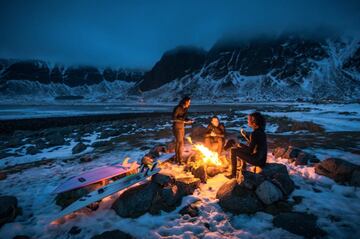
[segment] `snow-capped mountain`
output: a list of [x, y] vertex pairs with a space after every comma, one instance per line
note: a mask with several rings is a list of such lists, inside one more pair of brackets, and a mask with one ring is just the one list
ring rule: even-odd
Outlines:
[[46, 102], [50, 102], [57, 98], [64, 96], [78, 96], [78, 99], [84, 98], [83, 101], [94, 102], [100, 102], [112, 100], [115, 101], [122, 101], [127, 99], [133, 92], [134, 87], [143, 77], [145, 71], [139, 70], [118, 69], [106, 68], [102, 69], [90, 66], [72, 66], [68, 67], [61, 65], [52, 65], [46, 62], [37, 60], [15, 61], [17, 60], [0, 60], [0, 98], [4, 103], [17, 102], [30, 102], [35, 103]]
[[156, 89], [144, 93], [145, 98], [151, 99], [154, 95], [162, 101], [177, 101], [182, 95], [189, 94], [195, 99], [202, 101], [212, 101], [216, 102], [223, 101], [231, 102], [248, 101], [271, 101], [294, 100], [355, 100], [360, 98], [360, 71], [359, 62], [360, 40], [324, 39], [311, 39], [297, 35], [284, 35], [277, 38], [260, 38], [244, 41], [219, 41], [208, 53], [202, 67], [198, 70], [182, 76]]
[[51, 100], [62, 95], [76, 95], [84, 97], [83, 101], [119, 102], [133, 100], [143, 100], [151, 102], [171, 102], [176, 101], [184, 95], [191, 95], [194, 100], [209, 102], [273, 101], [314, 100], [326, 100], [351, 101], [360, 99], [360, 40], [354, 38], [326, 37], [308, 37], [297, 34], [285, 34], [275, 37], [259, 37], [250, 39], [232, 40], [221, 39], [207, 52], [201, 49], [192, 47], [179, 47], [165, 53], [150, 71], [115, 69], [108, 68], [102, 69], [89, 66], [77, 67], [73, 66], [67, 67], [49, 64], [42, 61], [24, 61], [0, 60], [0, 100], [15, 101], [28, 99]]

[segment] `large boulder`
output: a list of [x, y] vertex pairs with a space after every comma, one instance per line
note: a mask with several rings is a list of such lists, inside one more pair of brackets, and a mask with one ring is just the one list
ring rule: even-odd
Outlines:
[[206, 183], [207, 181], [207, 174], [206, 167], [203, 165], [198, 165], [192, 168], [191, 169], [191, 173], [192, 173], [194, 177], [199, 178], [202, 183]]
[[219, 188], [216, 196], [219, 200], [219, 204], [224, 211], [231, 212], [237, 214], [245, 213], [248, 214], [255, 213], [263, 209], [263, 205], [256, 196], [255, 192], [248, 189], [241, 185], [234, 179], [227, 182]]
[[273, 222], [274, 226], [279, 227], [292, 233], [302, 236], [306, 238], [318, 238], [326, 235], [326, 233], [317, 226], [317, 218], [315, 215], [298, 212], [289, 212], [285, 213], [281, 213], [274, 217]]
[[258, 197], [264, 204], [269, 205], [282, 199], [283, 198], [283, 194], [279, 188], [269, 181], [267, 180], [266, 180], [258, 186], [255, 191], [255, 192]]
[[296, 165], [306, 165], [310, 163], [315, 163], [319, 162], [319, 160], [315, 155], [305, 152], [299, 148], [291, 146], [286, 146], [288, 147], [277, 147], [273, 150], [272, 154], [273, 154], [275, 158], [283, 158], [288, 159], [289, 164], [290, 163], [294, 163]]
[[72, 149], [72, 154], [76, 154], [80, 153], [86, 149], [87, 147], [86, 145], [81, 142], [79, 142], [79, 143], [75, 145]]
[[93, 184], [92, 184], [85, 187], [69, 191], [61, 193], [58, 194], [55, 199], [56, 205], [62, 206], [61, 207], [62, 209], [66, 207], [82, 197], [95, 190], [103, 186], [103, 183], [101, 182]]
[[246, 188], [251, 190], [255, 190], [258, 186], [264, 182], [265, 178], [263, 175], [247, 171], [245, 171], [238, 175], [237, 180], [237, 182]]
[[280, 188], [280, 189], [286, 197], [288, 195], [294, 190], [295, 186], [294, 182], [291, 179], [287, 171], [287, 169], [285, 165], [276, 163], [268, 163], [270, 164], [266, 164], [263, 168], [261, 173], [260, 174], [270, 181], [275, 185]]
[[130, 239], [134, 238], [130, 235], [126, 233], [119, 230], [114, 230], [112, 231], [107, 231], [102, 233], [98, 235], [93, 236], [91, 239]]
[[152, 176], [152, 181], [160, 185], [161, 186], [165, 186], [169, 184], [173, 184], [175, 181], [175, 179], [173, 175], [166, 173], [159, 173]]
[[148, 212], [151, 214], [158, 214], [161, 210], [169, 212], [175, 209], [181, 202], [182, 197], [192, 194], [200, 184], [200, 180], [192, 177], [180, 178], [175, 180], [173, 176], [165, 174], [157, 174], [152, 177], [152, 180], [141, 185], [136, 186], [129, 189], [119, 196], [112, 206], [112, 207], [119, 216], [124, 217], [136, 218]]
[[118, 199], [113, 203], [112, 207], [119, 216], [124, 217], [136, 218], [144, 214], [149, 211], [152, 205], [155, 195], [159, 194], [160, 189], [159, 185], [150, 181], [138, 186], [133, 187], [122, 193]]
[[15, 219], [18, 214], [19, 214], [20, 210], [18, 207], [18, 202], [16, 197], [12, 196], [0, 196], [0, 227], [6, 223], [11, 222]]
[[[360, 170], [360, 166], [351, 163], [345, 160], [337, 158], [329, 158], [327, 159], [322, 161], [318, 164], [315, 167], [315, 172], [318, 174], [326, 176], [330, 178], [339, 183], [349, 183], [354, 182], [352, 183], [356, 184], [356, 175], [359, 175], [358, 170]], [[353, 179], [352, 180], [353, 174], [354, 173], [355, 173]]]
[[189, 195], [193, 194], [196, 189], [199, 188], [201, 182], [200, 181], [198, 178], [188, 177], [184, 177], [182, 178], [177, 178], [175, 182], [175, 185], [179, 188], [179, 192], [183, 195]]

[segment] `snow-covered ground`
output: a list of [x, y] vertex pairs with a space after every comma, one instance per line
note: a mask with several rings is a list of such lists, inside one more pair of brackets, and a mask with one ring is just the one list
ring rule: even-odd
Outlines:
[[[208, 184], [204, 184], [192, 195], [184, 198], [181, 205], [175, 211], [168, 213], [163, 212], [159, 215], [146, 214], [136, 219], [127, 219], [119, 217], [110, 207], [120, 192], [105, 199], [98, 210], [91, 212], [86, 208], [69, 217], [58, 224], [51, 224], [50, 220], [60, 211], [60, 207], [55, 205], [53, 191], [61, 181], [68, 177], [87, 170], [112, 163], [128, 156], [134, 159], [140, 158], [144, 152], [136, 150], [117, 154], [116, 156], [112, 153], [88, 164], [62, 163], [30, 169], [18, 174], [10, 175], [6, 180], [0, 181], [1, 194], [10, 194], [16, 196], [23, 211], [23, 215], [17, 217], [15, 221], [4, 225], [0, 230], [1, 238], [11, 238], [16, 235], [23, 234], [30, 235], [36, 238], [87, 238], [104, 231], [118, 229], [129, 233], [137, 238], [272, 238], [294, 238], [295, 236], [284, 230], [276, 228], [272, 225], [273, 216], [262, 212], [251, 215], [233, 215], [222, 211], [215, 197], [217, 190], [228, 179], [221, 174], [208, 180]], [[270, 162], [278, 162], [287, 165], [291, 177], [299, 188], [293, 192], [291, 196], [304, 196], [303, 201], [295, 207], [295, 211], [309, 212], [318, 216], [318, 223], [321, 228], [328, 232], [331, 238], [355, 238], [359, 235], [360, 217], [360, 189], [353, 187], [339, 185], [327, 178], [315, 174], [313, 167], [289, 165], [285, 159], [275, 159], [269, 153], [268, 157]], [[192, 218], [187, 215], [181, 216], [178, 212], [184, 206], [196, 201], [200, 199], [200, 217]], [[69, 236], [68, 231], [74, 226], [81, 228], [81, 232], [77, 235]], [[183, 174], [180, 166], [173, 166], [172, 171], [179, 175]], [[331, 215], [335, 215], [341, 219], [337, 222], [331, 221]]]
[[[54, 159], [51, 163], [8, 174], [6, 179], [0, 181], [0, 195], [11, 195], [17, 197], [23, 214], [17, 217], [14, 222], [6, 224], [0, 228], [0, 238], [11, 238], [16, 235], [25, 234], [37, 238], [89, 238], [104, 231], [119, 229], [138, 238], [296, 238], [296, 236], [282, 229], [275, 228], [272, 223], [273, 216], [262, 212], [251, 215], [233, 215], [222, 211], [215, 197], [218, 188], [229, 179], [222, 174], [210, 179], [191, 195], [184, 198], [181, 205], [174, 211], [169, 213], [163, 212], [159, 215], [146, 214], [136, 219], [121, 218], [110, 207], [120, 192], [107, 198], [100, 204], [100, 208], [94, 212], [84, 209], [56, 224], [50, 224], [50, 220], [61, 210], [55, 203], [55, 195], [51, 193], [57, 186], [67, 178], [98, 167], [120, 162], [127, 157], [138, 161], [147, 151], [140, 146], [152, 146], [172, 140], [170, 119], [157, 119], [153, 121], [134, 121], [119, 124], [124, 130], [119, 133], [122, 138], [112, 151], [101, 154], [91, 162], [81, 163], [77, 160], [65, 160], [77, 158], [83, 154], [94, 153], [94, 148], [89, 147], [79, 155], [72, 155], [72, 148], [76, 142], [71, 138], [66, 138], [67, 144], [44, 149], [34, 155], [26, 155], [26, 149], [29, 145], [6, 149], [8, 153], [18, 153], [0, 160], [0, 169], [20, 164], [39, 161], [45, 159]], [[360, 104], [339, 104], [325, 105], [280, 103], [275, 106], [270, 103], [264, 104], [213, 106], [204, 106], [194, 107], [188, 116], [196, 119], [198, 125], [206, 125], [208, 119], [212, 114], [217, 113], [229, 132], [236, 133], [246, 122], [245, 114], [258, 110], [271, 117], [267, 126], [268, 137], [276, 143], [284, 137], [290, 139], [295, 137], [303, 138], [304, 150], [316, 154], [321, 160], [331, 156], [343, 158], [360, 165], [359, 145], [360, 119]], [[267, 161], [283, 163], [287, 166], [291, 177], [298, 186], [290, 196], [304, 196], [302, 202], [294, 207], [296, 211], [309, 212], [318, 216], [318, 225], [327, 232], [330, 238], [360, 238], [360, 190], [354, 187], [338, 185], [331, 179], [315, 174], [313, 167], [289, 165], [286, 159], [275, 159], [269, 152]], [[318, 124], [326, 130], [323, 132], [300, 131], [296, 132], [278, 132], [279, 125], [277, 118], [284, 116], [297, 121], [310, 121]], [[105, 123], [88, 128], [90, 129], [81, 136], [88, 146], [97, 141], [106, 141], [118, 136], [100, 138], [100, 132], [115, 128], [110, 124]], [[178, 213], [180, 208], [200, 199], [200, 215], [193, 219], [187, 215], [182, 216]], [[321, 144], [309, 147], [305, 140], [309, 135], [316, 140], [325, 139]], [[68, 231], [74, 226], [81, 228], [81, 233], [71, 236]], [[331, 140], [337, 140], [334, 148], [326, 138], [330, 133], [336, 135]], [[184, 173], [181, 167], [173, 166], [171, 170], [180, 175]], [[340, 146], [342, 136], [352, 141]], [[200, 113], [193, 113], [195, 109], [201, 109]], [[337, 220], [333, 220], [335, 215]]]

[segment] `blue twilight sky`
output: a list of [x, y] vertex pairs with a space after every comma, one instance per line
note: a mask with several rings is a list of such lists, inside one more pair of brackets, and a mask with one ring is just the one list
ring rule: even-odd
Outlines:
[[145, 0], [114, 1], [106, 0], [7, 0], [0, 0], [0, 58], [41, 59], [55, 63], [76, 64], [88, 64], [102, 66], [136, 67], [149, 68], [158, 60], [165, 51], [180, 45], [192, 45], [208, 49], [221, 37], [230, 34], [245, 36], [261, 33], [278, 33], [284, 30], [299, 31], [317, 29], [323, 27], [345, 32], [358, 33], [360, 26], [360, 1], [346, 0], [339, 1], [333, 0], [243, 0], [233, 1], [227, 0], [211, 1], [181, 0], [183, 1]]

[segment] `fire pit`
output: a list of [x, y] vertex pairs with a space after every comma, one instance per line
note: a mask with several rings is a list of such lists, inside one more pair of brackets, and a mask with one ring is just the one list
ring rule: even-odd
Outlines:
[[228, 167], [228, 162], [225, 156], [221, 155], [219, 156], [217, 152], [213, 152], [202, 144], [198, 143], [194, 144], [189, 136], [187, 139], [192, 146], [192, 152], [188, 158], [185, 166], [185, 170], [190, 172], [196, 177], [200, 179], [203, 183], [206, 183], [208, 177], [212, 177], [217, 175], [217, 174], [225, 172]]

